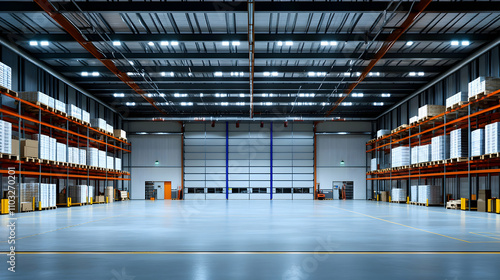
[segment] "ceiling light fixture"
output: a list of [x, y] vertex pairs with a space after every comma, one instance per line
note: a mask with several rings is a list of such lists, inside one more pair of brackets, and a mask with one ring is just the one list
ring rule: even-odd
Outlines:
[[99, 72], [92, 72], [92, 76], [94, 77], [98, 77], [100, 75]]
[[113, 43], [113, 46], [121, 46], [121, 42], [119, 41], [113, 41], [112, 45]]
[[126, 102], [126, 105], [129, 106], [134, 106], [137, 104], [134, 102]]
[[278, 76], [278, 72], [273, 72], [270, 74], [274, 77]]
[[38, 46], [38, 42], [36, 41], [30, 41], [29, 44], [31, 46]]
[[407, 46], [411, 46], [415, 43], [412, 41], [407, 41], [406, 44]]
[[416, 72], [411, 72], [410, 71], [409, 76], [416, 76]]
[[330, 46], [335, 46], [339, 44], [335, 41], [331, 41], [330, 44]]
[[152, 41], [148, 42], [149, 47], [150, 46], [154, 46], [154, 42], [150, 42]]
[[456, 40], [452, 41], [451, 40], [451, 45], [454, 46], [458, 46], [459, 45], [459, 41], [454, 41]]
[[329, 43], [326, 41], [321, 41], [321, 46], [328, 46]]
[[465, 40], [461, 42], [461, 45], [464, 46], [469, 46], [470, 44], [471, 43], [467, 40]]
[[89, 76], [89, 73], [85, 71], [81, 73], [81, 77], [82, 76], [86, 77]]
[[389, 93], [382, 93], [382, 97], [389, 97], [392, 95]]
[[161, 41], [160, 45], [163, 46], [168, 46], [169, 44], [169, 42], [167, 41]]
[[418, 76], [423, 76], [426, 74], [423, 72], [418, 72]]
[[270, 76], [270, 72], [264, 72], [263, 75], [267, 77]]
[[277, 44], [279, 46], [283, 46], [283, 42], [282, 41], [278, 41]]
[[229, 46], [229, 41], [222, 41], [222, 46]]
[[214, 76], [218, 77], [222, 77], [223, 73], [221, 72], [214, 72]]
[[171, 44], [171, 46], [178, 46], [179, 44], [179, 42], [177, 41], [173, 41], [169, 44]]
[[345, 71], [344, 76], [349, 77], [350, 75], [350, 73], [349, 72], [346, 72]]
[[373, 105], [376, 106], [383, 106], [384, 104], [384, 102], [374, 102]]
[[113, 96], [118, 98], [119, 97], [124, 97], [125, 96], [124, 93], [114, 93]]
[[240, 44], [240, 42], [238, 41], [232, 41], [231, 45], [232, 43], [232, 46], [239, 46]]
[[293, 45], [293, 41], [286, 41], [285, 44], [287, 46], [292, 46]]
[[40, 44], [42, 46], [48, 46], [49, 44], [49, 42], [47, 41], [41, 41]]

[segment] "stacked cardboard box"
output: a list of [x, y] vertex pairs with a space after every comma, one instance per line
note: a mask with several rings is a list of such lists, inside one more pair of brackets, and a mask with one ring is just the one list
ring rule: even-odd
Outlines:
[[106, 167], [106, 168], [110, 169], [114, 169], [114, 158], [111, 156], [107, 156]]
[[67, 162], [67, 148], [66, 144], [61, 143], [57, 143], [57, 161], [62, 162]]
[[21, 140], [21, 149], [20, 153], [22, 158], [27, 157], [38, 158], [39, 156], [39, 142], [35, 140], [31, 140], [27, 139], [25, 140]]
[[418, 116], [414, 116], [409, 119], [409, 123], [411, 124], [418, 121], [419, 119], [419, 117]]
[[2, 86], [9, 89], [12, 89], [12, 72], [11, 67], [10, 67], [5, 64], [0, 62], [0, 86]]
[[[49, 184], [45, 184], [44, 183], [40, 184], [40, 198], [41, 206], [42, 208], [49, 207], [49, 203], [50, 191]], [[38, 207], [38, 205], [35, 206]]]
[[99, 165], [99, 153], [98, 149], [89, 147], [91, 148], [87, 148], [87, 165], [91, 166], [95, 166], [98, 167]]
[[425, 145], [419, 146], [418, 155], [419, 158], [418, 163], [422, 163], [431, 161], [432, 157], [432, 154], [431, 145], [427, 144], [429, 145]]
[[391, 133], [391, 130], [383, 129], [379, 130], [377, 132], [377, 138]]
[[450, 158], [452, 158], [467, 157], [468, 153], [468, 133], [467, 129], [457, 129], [450, 132]]
[[500, 80], [499, 78], [489, 77], [479, 77], [468, 84], [468, 87], [469, 97], [472, 97], [480, 93], [484, 93], [487, 94], [497, 90], [500, 88]]
[[403, 189], [395, 188], [397, 189], [392, 189], [391, 198], [392, 201], [406, 201], [406, 191], [407, 190]]
[[11, 139], [11, 154], [14, 155], [19, 156], [20, 154], [20, 140], [16, 139]]
[[114, 137], [121, 138], [125, 138], [126, 140], [126, 132], [124, 130], [118, 129], [114, 129]]
[[49, 160], [56, 161], [57, 159], [57, 140], [54, 138], [49, 137], [49, 143], [50, 141], [49, 150]]
[[466, 92], [458, 92], [458, 93], [446, 99], [446, 107], [450, 107], [460, 102], [464, 101], [468, 101], [468, 93]]
[[89, 186], [87, 187], [88, 195], [88, 201], [90, 201], [90, 198], [94, 199], [94, 188], [93, 186]]
[[41, 92], [37, 92], [20, 92], [19, 94], [19, 98], [37, 104], [35, 103], [40, 103], [48, 106], [49, 104], [49, 96]]
[[51, 139], [49, 136], [41, 134], [33, 134], [33, 139], [38, 141], [39, 143], [39, 154], [37, 158], [50, 160], [50, 156], [51, 154], [50, 150], [51, 146]]
[[20, 197], [20, 202], [23, 203], [32, 203], [33, 201], [33, 196], [35, 199], [35, 203], [38, 204], [39, 196], [39, 184], [37, 183], [23, 183], [21, 184]]
[[114, 188], [112, 186], [108, 186], [107, 188], [106, 186], [105, 192], [105, 196], [108, 197], [108, 202], [110, 203], [114, 202]]
[[380, 200], [382, 201], [389, 202], [389, 192], [387, 191], [381, 191], [380, 194]]
[[55, 99], [49, 96], [48, 97], [48, 102], [47, 106], [51, 108], [55, 108]]
[[487, 212], [488, 208], [488, 200], [491, 199], [491, 190], [479, 190], [478, 194], [477, 207], [477, 211], [482, 212]]
[[418, 154], [419, 150], [419, 146], [415, 146], [411, 148], [411, 164], [415, 164], [418, 163], [419, 158]]
[[72, 203], [86, 203], [87, 201], [87, 197], [88, 187], [85, 185], [77, 185], [75, 186], [70, 186], [69, 189], [68, 196], [71, 197]]
[[485, 148], [484, 133], [484, 129], [477, 129], [473, 131], [472, 130], [471, 137], [472, 137], [471, 144], [471, 156], [479, 156], [485, 154]]
[[86, 159], [87, 150], [85, 148], [81, 148], [80, 150], [79, 148], [79, 164], [83, 165], [87, 165], [87, 157]]
[[418, 188], [418, 202], [421, 203], [427, 203], [428, 200], [429, 205], [433, 205], [442, 203], [441, 194], [441, 190], [440, 186], [428, 185], [419, 185]]
[[409, 188], [411, 189], [410, 192], [410, 201], [413, 202], [418, 202], [418, 187], [417, 185], [413, 185]]
[[400, 146], [402, 147], [393, 148], [391, 152], [391, 159], [392, 159], [391, 163], [391, 167], [398, 167], [408, 165], [410, 164], [410, 148], [406, 146]]
[[[370, 170], [373, 171], [377, 170], [378, 169], [377, 166], [377, 158], [373, 158], [372, 160], [371, 158], [371, 166]], [[115, 163], [116, 167], [115, 169], [120, 170], [122, 169], [117, 168], [120, 166], [117, 164], [117, 160], [118, 160], [122, 161], [118, 158], [115, 159], [116, 165]]]
[[66, 113], [66, 104], [64, 102], [57, 100], [55, 100], [55, 109], [60, 111]]
[[500, 122], [495, 122], [497, 123], [492, 123], [485, 126], [485, 153], [487, 154], [500, 152], [500, 143], [499, 139], [500, 133]]
[[98, 167], [105, 168], [107, 168], [107, 159], [106, 152], [104, 151], [99, 150], [98, 153]]
[[450, 144], [449, 138], [450, 140], [449, 135], [440, 135], [442, 136], [437, 136], [432, 138], [431, 141], [432, 161], [434, 161], [448, 159], [450, 155], [449, 142]]
[[76, 118], [81, 120], [82, 118], [82, 110], [78, 107], [72, 104], [67, 104], [67, 113], [68, 115]]
[[12, 152], [12, 124], [8, 122], [1, 120], [0, 121], [0, 153], [7, 154], [11, 154]]
[[[118, 170], [122, 170], [122, 162], [120, 158], [115, 158], [115, 169]], [[376, 158], [375, 161], [375, 167], [376, 169], [374, 170], [377, 170]], [[373, 162], [373, 159], [372, 160]], [[372, 167], [373, 169], [373, 166]]]
[[440, 114], [445, 112], [445, 106], [437, 105], [424, 105], [418, 109], [418, 119], [420, 120], [426, 117], [430, 117], [439, 115]]
[[98, 128], [107, 131], [107, 124], [105, 120], [100, 118], [95, 118], [97, 119], [91, 119], [90, 124], [91, 122], [91, 127], [96, 128]]

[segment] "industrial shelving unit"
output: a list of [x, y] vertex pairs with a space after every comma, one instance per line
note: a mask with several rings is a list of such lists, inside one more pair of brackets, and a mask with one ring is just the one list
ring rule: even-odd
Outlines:
[[[58, 142], [74, 147], [82, 148], [91, 147], [106, 151], [106, 154], [112, 153], [114, 158], [121, 158], [123, 163], [124, 156], [130, 155], [131, 144], [124, 139], [117, 138], [110, 134], [92, 127], [88, 124], [59, 111], [41, 104], [35, 104], [19, 98], [16, 92], [0, 87], [0, 94], [8, 100], [14, 102], [4, 102], [10, 104], [2, 104], [2, 98], [0, 98], [0, 119], [12, 123], [12, 131], [17, 131], [19, 138], [27, 138], [26, 135], [44, 134], [57, 139]], [[0, 160], [1, 167], [0, 174], [7, 174], [9, 167], [15, 166], [19, 185], [24, 182], [26, 178], [36, 178], [39, 183], [57, 184], [57, 194], [56, 201], [58, 205], [68, 205], [68, 186], [73, 185], [94, 185], [94, 196], [105, 193], [105, 187], [112, 184], [116, 190], [119, 181], [129, 181], [130, 172], [97, 167], [35, 158], [20, 158], [21, 150], [18, 156], [3, 156]], [[59, 194], [66, 187], [65, 200], [61, 201]], [[19, 192], [16, 197], [17, 200], [21, 196]], [[18, 192], [22, 189], [18, 188]]]
[[[478, 192], [481, 179], [486, 185], [486, 189], [491, 189], [491, 174], [500, 174], [500, 153], [487, 154], [479, 156], [471, 156], [471, 131], [480, 128], [484, 128], [487, 124], [500, 121], [500, 90], [489, 93], [482, 93], [470, 98], [468, 102], [463, 102], [447, 108], [445, 112], [433, 117], [426, 118], [416, 123], [400, 127], [391, 133], [368, 142], [366, 152], [371, 154], [371, 158], [377, 158], [384, 167], [376, 170], [367, 172], [367, 181], [371, 182], [371, 194], [377, 194], [381, 191], [389, 191], [395, 186], [405, 188], [408, 195], [412, 180], [419, 180], [414, 184], [434, 184], [442, 186], [443, 204], [446, 205], [446, 201], [453, 199], [467, 198], [470, 202]], [[454, 129], [468, 129], [468, 157], [456, 158], [412, 164], [407, 166], [390, 168], [390, 149], [400, 146], [407, 146], [412, 147], [421, 145], [430, 144], [432, 136], [449, 135]], [[460, 182], [467, 179], [468, 193], [461, 193]], [[468, 203], [468, 210], [472, 210], [471, 203]], [[450, 149], [445, 143], [445, 149]]]

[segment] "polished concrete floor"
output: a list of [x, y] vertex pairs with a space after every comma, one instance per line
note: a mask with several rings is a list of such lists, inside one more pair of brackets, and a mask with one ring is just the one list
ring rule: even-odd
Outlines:
[[0, 216], [0, 250], [4, 256], [0, 266], [0, 279], [110, 279], [114, 280], [153, 279], [439, 279], [500, 279], [500, 215], [496, 214], [457, 211], [440, 208], [366, 201], [252, 201], [131, 201], [30, 213], [17, 214], [16, 243], [16, 273], [7, 272], [8, 228], [9, 216]]

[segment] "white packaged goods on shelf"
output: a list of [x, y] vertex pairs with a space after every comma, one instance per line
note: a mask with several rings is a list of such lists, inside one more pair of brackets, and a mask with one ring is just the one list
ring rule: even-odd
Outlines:
[[450, 107], [460, 102], [464, 101], [468, 101], [468, 93], [466, 92], [458, 92], [458, 93], [446, 99], [446, 107]]
[[33, 137], [33, 139], [39, 141], [39, 158], [41, 159], [45, 159], [50, 160], [51, 152], [50, 153], [51, 143], [51, 139], [49, 136], [41, 134], [34, 134]]
[[72, 104], [67, 104], [67, 114], [73, 117], [77, 118], [81, 120], [82, 118], [82, 110], [78, 107]]
[[105, 120], [100, 118], [95, 118], [97, 119], [91, 119], [90, 123], [93, 128], [99, 128], [106, 131], [107, 129], [107, 124]]
[[122, 163], [120, 158], [115, 158], [115, 169], [118, 170], [122, 170]]
[[395, 188], [396, 189], [392, 189], [391, 198], [392, 201], [406, 201], [406, 191], [405, 189], [401, 189]]
[[432, 157], [432, 154], [431, 145], [421, 145], [423, 146], [419, 146], [418, 155], [418, 163], [422, 163], [431, 161]]
[[99, 153], [98, 149], [89, 147], [88, 149], [87, 147], [87, 165], [99, 167]]
[[42, 104], [49, 105], [49, 96], [41, 92], [20, 92], [19, 94], [19, 98], [36, 104], [37, 102]]
[[57, 160], [57, 140], [54, 138], [49, 137], [50, 144], [49, 149], [49, 159], [55, 161]]
[[112, 186], [108, 186], [107, 188], [106, 186], [105, 192], [105, 196], [108, 197], [108, 202], [110, 203], [114, 202], [114, 188]]
[[87, 186], [87, 192], [88, 200], [89, 202], [91, 197], [93, 200], [94, 196], [94, 187], [92, 186]]
[[12, 124], [8, 122], [1, 120], [0, 121], [0, 153], [7, 154], [11, 154], [12, 152]]
[[471, 136], [472, 137], [471, 144], [471, 156], [479, 156], [485, 154], [485, 146], [484, 129], [477, 129], [472, 131]]
[[90, 116], [89, 112], [86, 111], [82, 109], [81, 111], [82, 113], [82, 120], [85, 122], [90, 123]]
[[57, 161], [62, 162], [67, 162], [67, 148], [66, 144], [61, 143], [58, 143], [56, 144], [57, 148]]
[[419, 120], [418, 116], [414, 116], [410, 118], [409, 121], [410, 124], [418, 121]]
[[87, 150], [84, 148], [80, 148], [79, 151], [79, 164], [86, 165], [87, 165]]
[[419, 161], [419, 155], [418, 157], [419, 150], [419, 146], [416, 146], [411, 148], [411, 164], [415, 164], [419, 162], [418, 159]]
[[416, 185], [412, 185], [410, 188], [410, 201], [413, 202], [418, 202], [418, 186]]
[[79, 153], [80, 153], [78, 148], [74, 147], [69, 147], [68, 152], [68, 162], [75, 164], [80, 164], [79, 161]]
[[107, 168], [107, 159], [106, 152], [104, 151], [100, 151], [99, 149], [98, 154], [98, 167], [105, 168]]
[[418, 109], [418, 118], [419, 120], [424, 118], [427, 117], [431, 117], [436, 116], [440, 114], [445, 112], [445, 106], [437, 105], [424, 105]]
[[47, 106], [51, 108], [55, 108], [55, 99], [49, 96], [48, 98], [48, 102]]
[[468, 153], [468, 133], [467, 129], [457, 129], [450, 132], [450, 158], [452, 158], [467, 157]]
[[[377, 166], [377, 158], [373, 158], [372, 160], [371, 158], [371, 169], [369, 170], [374, 171], [378, 169]], [[118, 169], [117, 167], [116, 169]]]
[[495, 122], [497, 123], [492, 123], [485, 126], [485, 154], [495, 153], [499, 153], [500, 151], [500, 143], [499, 139], [500, 133], [500, 122]]
[[439, 204], [442, 202], [441, 195], [441, 189], [439, 186], [427, 185], [419, 185], [418, 188], [418, 203], [427, 203], [427, 199], [429, 204], [430, 205], [434, 205]]
[[10, 67], [5, 64], [0, 62], [0, 86], [2, 86], [9, 89], [12, 89], [12, 72], [11, 67]]
[[55, 100], [55, 109], [60, 111], [66, 113], [66, 104], [64, 102], [57, 100]]
[[443, 160], [448, 159], [450, 155], [449, 142], [450, 144], [449, 138], [450, 140], [449, 135], [443, 136], [445, 135], [440, 135], [442, 136], [437, 136], [432, 138], [431, 141], [432, 161]]
[[107, 124], [107, 129], [106, 129], [109, 133], [113, 134], [114, 132], [114, 130], [113, 126], [112, 126], [109, 124]]
[[21, 185], [20, 198], [20, 202], [28, 202], [32, 203], [33, 199], [34, 197], [36, 205], [38, 205], [39, 197], [39, 183], [22, 183]]
[[87, 202], [88, 192], [88, 187], [85, 185], [78, 185], [74, 186], [70, 186], [69, 189], [68, 196], [71, 197], [71, 202], [74, 203], [85, 203]]
[[398, 167], [408, 165], [410, 164], [410, 148], [405, 146], [400, 146], [402, 147], [398, 147], [391, 150], [391, 159], [392, 159], [391, 163], [391, 167]]
[[500, 87], [500, 78], [488, 77], [480, 77], [468, 83], [468, 87], [469, 97], [472, 97], [480, 93], [483, 93], [488, 94], [499, 89]]
[[106, 168], [110, 169], [114, 169], [114, 157], [110, 156], [107, 156], [107, 163]]
[[390, 130], [382, 129], [380, 130], [378, 130], [377, 133], [377, 138], [391, 133], [391, 131]]

